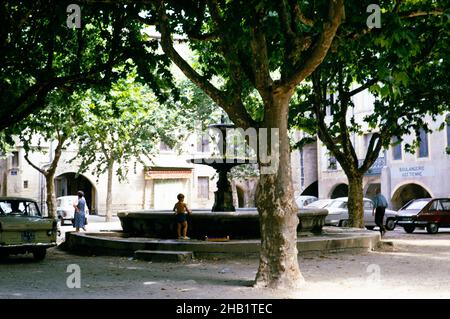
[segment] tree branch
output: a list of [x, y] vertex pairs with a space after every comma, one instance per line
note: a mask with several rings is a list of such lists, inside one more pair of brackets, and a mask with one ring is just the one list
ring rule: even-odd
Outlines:
[[349, 92], [345, 93], [344, 94], [349, 97], [350, 97], [359, 93], [369, 88], [376, 83], [377, 83], [378, 79], [376, 78], [374, 78], [368, 81], [364, 84], [357, 88]]
[[28, 164], [38, 171], [43, 175], [46, 176], [48, 175], [48, 171], [46, 171], [40, 168], [33, 163], [31, 161], [28, 156], [28, 153], [27, 150], [24, 157], [25, 159], [28, 163]]
[[276, 83], [277, 87], [288, 89], [295, 87], [315, 70], [317, 66], [321, 64], [325, 57], [330, 47], [339, 26], [344, 16], [344, 0], [330, 0], [329, 3], [328, 22], [324, 23], [323, 31], [312, 47], [311, 51], [304, 63], [296, 67], [294, 72], [287, 78]]
[[161, 45], [163, 50], [185, 75], [188, 78], [208, 95], [210, 96], [213, 101], [223, 108], [238, 127], [246, 128], [251, 126], [254, 122], [244, 108], [237, 106], [230, 102], [228, 97], [226, 97], [224, 93], [218, 89], [191, 67], [179, 54], [174, 48], [169, 27], [168, 17], [166, 13], [164, 1], [162, 0], [158, 0], [157, 8], [159, 19], [159, 24], [161, 35]]
[[311, 27], [314, 25], [314, 21], [310, 19], [306, 18], [301, 10], [298, 2], [290, 0], [291, 10], [292, 8], [293, 15], [295, 18], [295, 22], [298, 23], [302, 23], [306, 25]]
[[399, 16], [406, 18], [409, 18], [425, 16], [432, 15], [442, 15], [446, 12], [444, 10], [438, 9], [439, 10], [427, 11], [429, 12], [421, 11], [407, 13], [403, 13]]
[[[368, 147], [365, 158], [363, 163], [359, 169], [360, 173], [363, 174], [371, 167], [378, 157], [382, 147], [383, 143], [383, 139], [381, 133], [374, 133], [371, 138]], [[377, 140], [376, 145], [375, 144], [375, 140]]]

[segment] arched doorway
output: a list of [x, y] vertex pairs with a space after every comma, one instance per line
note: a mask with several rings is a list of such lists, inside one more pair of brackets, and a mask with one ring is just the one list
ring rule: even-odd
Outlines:
[[365, 197], [370, 199], [374, 198], [379, 190], [381, 190], [381, 184], [379, 183], [372, 183], [368, 185], [365, 193]]
[[414, 183], [408, 183], [397, 188], [393, 195], [391, 200], [393, 208], [396, 210], [400, 208], [408, 202], [413, 199], [424, 198], [429, 198], [433, 196], [422, 186]]
[[318, 181], [316, 181], [312, 183], [301, 193], [301, 195], [308, 196], [313, 196], [318, 197]]
[[342, 197], [348, 197], [348, 185], [344, 183], [341, 183], [336, 186], [331, 193], [330, 198], [332, 199]]
[[86, 201], [90, 211], [90, 214], [98, 214], [97, 207], [96, 191], [95, 187], [85, 176], [81, 175], [76, 176], [76, 173], [65, 173], [60, 175], [55, 178], [55, 187], [56, 197], [74, 195], [76, 195], [78, 190], [84, 191]]

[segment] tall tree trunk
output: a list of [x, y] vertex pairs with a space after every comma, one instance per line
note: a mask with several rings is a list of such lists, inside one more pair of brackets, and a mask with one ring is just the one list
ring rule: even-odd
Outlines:
[[54, 179], [57, 167], [62, 154], [62, 149], [64, 144], [67, 139], [67, 135], [63, 135], [58, 138], [58, 143], [56, 149], [55, 147], [54, 156], [51, 164], [45, 175], [46, 181], [46, 185], [47, 199], [46, 199], [49, 217], [56, 218], [56, 196], [54, 188]]
[[298, 219], [297, 214], [298, 208], [293, 197], [290, 160], [290, 150], [287, 126], [288, 109], [290, 94], [280, 96], [274, 95], [272, 105], [266, 108], [265, 124], [268, 129], [279, 128], [279, 165], [275, 174], [261, 174], [257, 188], [256, 198], [258, 211], [260, 216], [261, 245], [260, 262], [255, 284], [256, 287], [284, 288], [299, 288], [304, 280], [300, 272], [297, 256], [297, 231]]
[[52, 174], [50, 173], [45, 174], [46, 184], [46, 198], [48, 217], [50, 217], [55, 218], [56, 214], [56, 197], [54, 189], [54, 171]]
[[106, 222], [110, 222], [112, 219], [112, 186], [113, 172], [114, 160], [110, 160], [108, 164], [108, 170], [107, 168], [108, 174], [107, 186], [106, 207]]
[[56, 217], [56, 196], [54, 190], [54, 178], [58, 164], [62, 154], [62, 148], [67, 138], [66, 136], [62, 136], [58, 138], [58, 143], [56, 149], [55, 147], [54, 156], [49, 168], [46, 170], [39, 167], [30, 161], [29, 157], [27, 152], [24, 157], [29, 164], [31, 166], [41, 173], [45, 177], [46, 181], [46, 200], [48, 216], [54, 218]]
[[348, 197], [349, 224], [350, 227], [364, 228], [364, 218], [363, 195], [363, 176], [360, 174], [349, 174], [347, 176], [349, 184]]

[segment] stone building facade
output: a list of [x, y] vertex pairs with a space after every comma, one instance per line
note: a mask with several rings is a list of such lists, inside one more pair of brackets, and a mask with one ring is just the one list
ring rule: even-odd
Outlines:
[[[414, 132], [404, 137], [404, 142], [381, 151], [379, 158], [363, 178], [363, 187], [365, 196], [369, 198], [373, 197], [377, 188], [381, 187], [381, 192], [388, 199], [390, 208], [397, 209], [412, 199], [426, 197], [450, 197], [450, 156], [445, 150], [450, 147], [450, 112], [438, 117], [434, 120], [429, 117], [424, 118], [434, 132], [428, 134], [422, 131], [422, 141], [419, 148], [413, 155], [404, 151], [404, 143], [410, 143], [418, 138]], [[318, 161], [317, 165], [319, 184], [319, 198], [334, 198], [348, 195], [348, 180], [336, 160], [331, 156], [323, 144], [318, 141]], [[355, 106], [353, 111], [357, 122], [364, 125], [363, 117], [371, 113], [373, 106], [373, 97], [365, 91], [355, 96], [353, 102]], [[371, 134], [352, 135], [352, 141], [359, 159], [363, 161]], [[448, 119], [442, 131], [437, 129]], [[312, 166], [312, 171], [316, 168]]]
[[[192, 137], [186, 143], [181, 154], [168, 148], [163, 142], [160, 146], [160, 152], [151, 163], [144, 165], [137, 161], [127, 163], [128, 171], [127, 180], [120, 182], [116, 176], [113, 177], [113, 213], [124, 210], [147, 209], [172, 209], [178, 193], [183, 193], [189, 206], [193, 208], [207, 209], [212, 207], [217, 180], [215, 170], [208, 166], [189, 163], [188, 160], [194, 157], [210, 156], [210, 149], [198, 145], [196, 137]], [[73, 145], [64, 149], [55, 176], [55, 188], [56, 196], [75, 195], [78, 190], [83, 190], [89, 207], [94, 214], [104, 215], [106, 210], [107, 173], [103, 174], [97, 177], [88, 172], [79, 175], [77, 161], [69, 161], [76, 156], [77, 150]], [[12, 155], [0, 160], [0, 196], [20, 196], [32, 198], [38, 201], [42, 209], [46, 209], [45, 201], [46, 197], [45, 178], [24, 159], [25, 151], [18, 143]], [[245, 207], [254, 206], [254, 200], [256, 179], [236, 179], [232, 183], [235, 207]], [[42, 152], [33, 152], [28, 156], [34, 164], [40, 167], [44, 167], [50, 163], [55, 144], [51, 143], [41, 144]]]

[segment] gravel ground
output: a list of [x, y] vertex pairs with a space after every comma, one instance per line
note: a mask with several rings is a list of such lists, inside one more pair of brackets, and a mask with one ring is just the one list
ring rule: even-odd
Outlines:
[[[384, 241], [394, 243], [393, 250], [388, 244], [381, 250], [357, 254], [343, 253], [310, 254], [299, 257], [300, 267], [306, 282], [303, 288], [297, 291], [278, 291], [251, 288], [258, 264], [258, 258], [240, 258], [213, 260], [196, 260], [186, 263], [154, 263], [118, 257], [91, 257], [71, 255], [56, 248], [49, 249], [47, 257], [43, 262], [34, 262], [30, 256], [14, 256], [0, 263], [0, 299], [13, 298], [48, 298], [52, 299], [71, 298], [172, 298], [194, 299], [219, 298], [223, 299], [306, 298], [450, 298], [450, 229], [441, 229], [437, 235], [430, 235], [420, 229], [413, 234], [407, 234], [398, 228], [385, 236]], [[66, 272], [69, 264], [79, 265], [81, 272], [81, 288], [68, 288], [66, 282], [71, 273]]]

